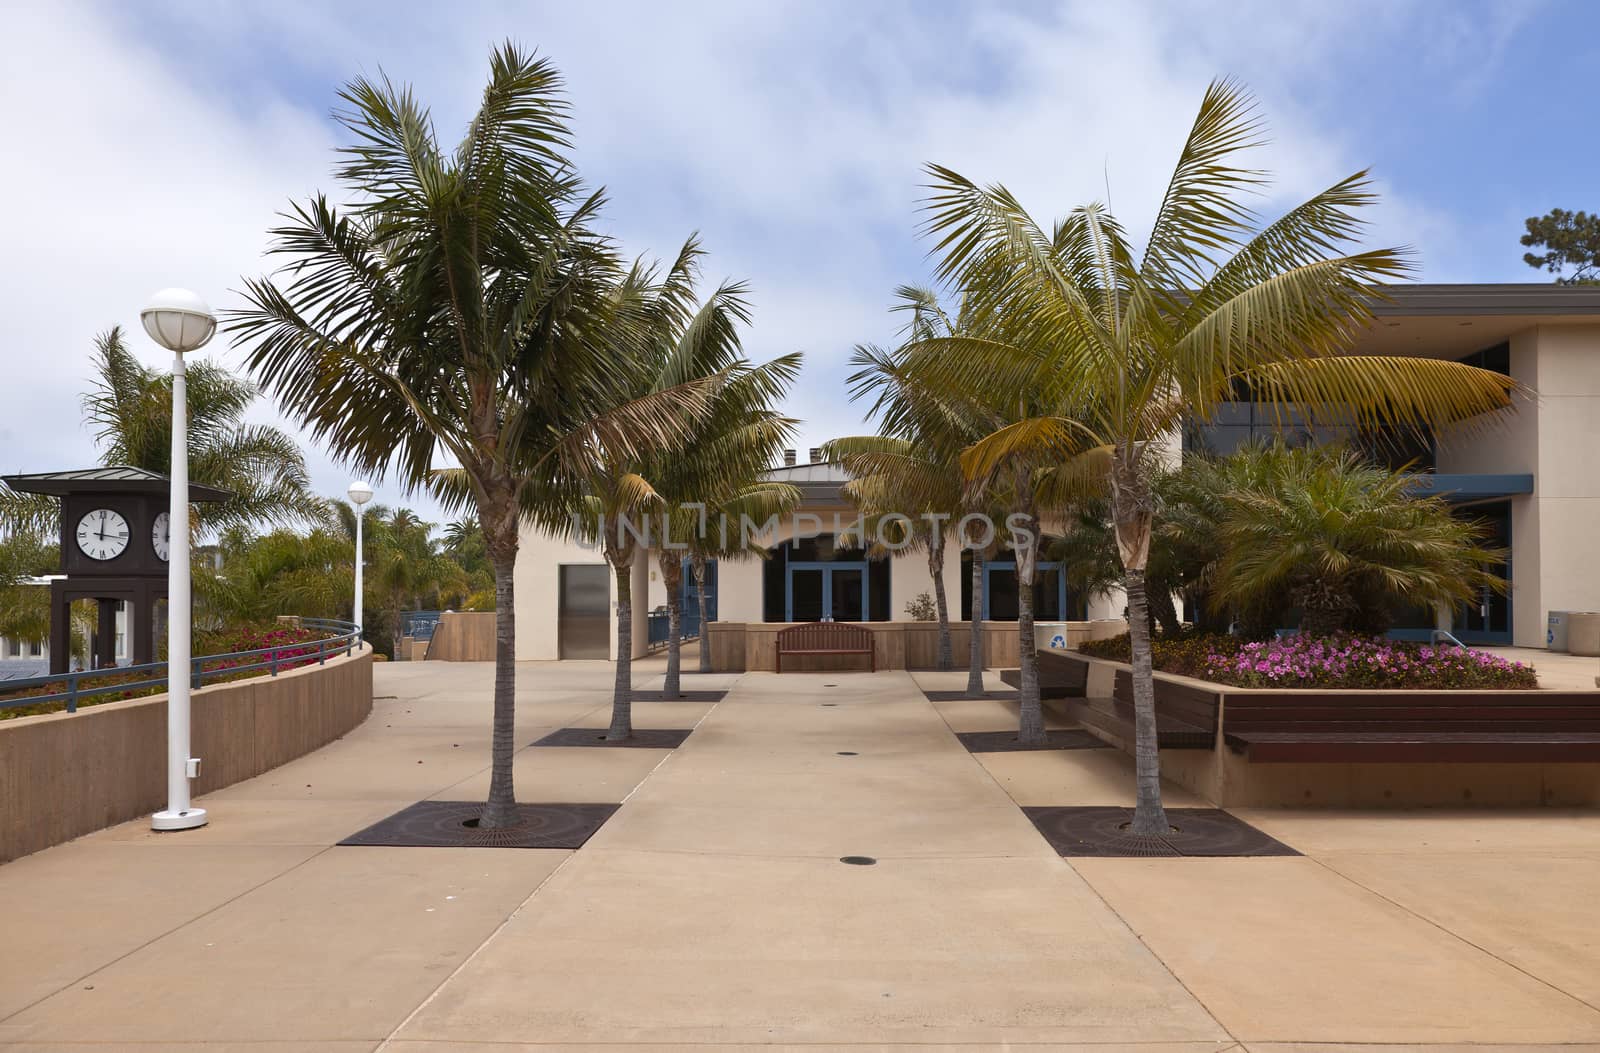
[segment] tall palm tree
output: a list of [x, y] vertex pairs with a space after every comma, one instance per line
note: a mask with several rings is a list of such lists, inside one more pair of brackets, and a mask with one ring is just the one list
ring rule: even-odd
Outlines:
[[1253, 100], [1232, 81], [1209, 86], [1141, 253], [1103, 204], [1082, 206], [1050, 230], [1039, 225], [1004, 186], [982, 187], [946, 167], [931, 166], [928, 231], [937, 241], [941, 278], [962, 287], [979, 317], [1005, 319], [1006, 339], [946, 338], [926, 342], [921, 356], [938, 389], [972, 387], [990, 392], [996, 401], [1038, 406], [969, 450], [970, 477], [1001, 470], [1022, 450], [1054, 447], [1054, 456], [1067, 456], [1066, 443], [1095, 451], [1103, 462], [1129, 603], [1136, 724], [1137, 804], [1133, 832], [1151, 836], [1168, 830], [1160, 795], [1145, 574], [1155, 509], [1150, 481], [1185, 418], [1207, 419], [1243, 380], [1267, 402], [1295, 402], [1320, 420], [1429, 429], [1509, 406], [1514, 384], [1500, 375], [1445, 361], [1347, 355], [1351, 342], [1370, 321], [1374, 285], [1407, 275], [1409, 262], [1400, 250], [1347, 251], [1364, 230], [1358, 212], [1375, 199], [1365, 172], [1349, 177], [1264, 225], [1247, 201], [1266, 181], [1262, 172], [1238, 166], [1238, 157], [1261, 142]]
[[[852, 477], [844, 492], [867, 517], [884, 517], [893, 512], [911, 518], [903, 541], [925, 552], [933, 584], [938, 632], [936, 668], [947, 671], [953, 664], [948, 605], [943, 573], [947, 543], [970, 504], [959, 472], [959, 456], [964, 445], [979, 435], [971, 429], [969, 417], [932, 398], [920, 397], [917, 389], [902, 382], [903, 356], [869, 345], [860, 345], [851, 358], [858, 370], [849, 377], [852, 400], [873, 396], [871, 415], [880, 419], [881, 435], [840, 438], [825, 445], [825, 457], [838, 461]], [[910, 315], [904, 331], [908, 343], [961, 331], [961, 323], [947, 315], [933, 291], [905, 284], [897, 289], [893, 309]]]
[[712, 673], [712, 659], [708, 632], [709, 616], [706, 576], [709, 563], [714, 560], [720, 564], [731, 561], [768, 558], [770, 552], [746, 534], [744, 524], [763, 524], [786, 515], [799, 506], [803, 495], [797, 486], [760, 477], [756, 482], [713, 496], [703, 496], [705, 530], [699, 529], [699, 521], [690, 529], [680, 532], [686, 535], [684, 553], [689, 561], [691, 576], [696, 585], [700, 633], [698, 672]]
[[739, 326], [749, 321], [744, 285], [726, 282], [700, 303], [695, 292], [703, 251], [692, 236], [663, 275], [640, 260], [618, 290], [625, 313], [638, 321], [621, 334], [621, 349], [613, 368], [627, 398], [642, 399], [688, 386], [708, 386], [712, 393], [677, 441], [659, 443], [648, 455], [626, 449], [597, 450], [579, 473], [583, 490], [577, 497], [578, 518], [567, 523], [599, 541], [616, 580], [618, 645], [612, 719], [606, 738], [621, 741], [631, 737], [632, 568], [647, 544], [648, 521], [669, 521], [683, 510], [670, 507], [667, 484], [686, 485], [673, 466], [699, 437], [714, 471], [728, 472], [724, 482], [755, 477], [793, 425], [768, 409], [798, 373], [799, 356], [790, 355], [756, 367], [740, 357]]
[[[584, 191], [569, 160], [568, 107], [555, 66], [508, 43], [492, 51], [487, 87], [465, 135], [452, 151], [440, 148], [430, 115], [408, 90], [385, 79], [356, 78], [339, 94], [346, 107], [335, 116], [351, 138], [335, 174], [356, 205], [342, 211], [321, 194], [294, 206], [274, 233], [273, 254], [286, 261], [277, 276], [246, 281], [248, 307], [231, 315], [231, 326], [250, 366], [289, 412], [353, 468], [379, 479], [392, 470], [410, 488], [433, 488], [450, 503], [475, 510], [495, 573], [496, 662], [490, 791], [479, 824], [492, 829], [517, 820], [513, 782], [515, 646], [513, 572], [525, 502], [596, 447], [636, 454], [674, 437], [703, 404], [705, 392], [676, 390], [629, 401], [614, 397], [617, 261], [609, 244], [588, 227], [603, 199]], [[440, 474], [434, 458], [441, 453], [458, 467]]]
[[729, 541], [728, 521], [738, 524], [741, 516], [760, 522], [791, 511], [801, 500], [798, 488], [762, 478], [792, 434], [797, 422], [774, 409], [798, 374], [802, 357], [796, 352], [757, 367], [741, 367], [715, 399], [706, 417], [680, 449], [662, 450], [644, 469], [664, 507], [661, 513], [662, 536], [657, 540], [657, 559], [667, 597], [669, 628], [664, 697], [678, 697], [681, 692], [682, 584], [684, 560], [689, 561], [699, 600], [701, 671], [709, 671], [710, 653], [706, 630], [705, 570], [707, 558], [739, 553], [744, 533], [735, 528]]

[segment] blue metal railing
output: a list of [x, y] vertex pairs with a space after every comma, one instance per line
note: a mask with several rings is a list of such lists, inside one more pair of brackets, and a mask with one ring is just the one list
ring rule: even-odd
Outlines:
[[441, 615], [439, 610], [418, 610], [400, 612], [401, 636], [422, 640], [431, 640]]
[[647, 641], [650, 648], [667, 645], [670, 633], [670, 619], [667, 611], [651, 611], [647, 616], [648, 624]]
[[[665, 610], [651, 611], [647, 616], [647, 644], [650, 649], [667, 646], [670, 635], [670, 614]], [[684, 642], [698, 638], [700, 630], [698, 608], [691, 611], [683, 610], [680, 621], [680, 639]]]
[[[300, 626], [330, 634], [313, 640], [242, 651], [192, 657], [191, 662], [191, 684], [195, 689], [223, 676], [266, 669], [274, 677], [280, 671], [312, 663], [324, 664], [329, 656], [348, 655], [360, 644], [360, 628], [350, 622], [327, 619], [301, 618]], [[0, 700], [0, 709], [65, 701], [67, 713], [76, 713], [80, 700], [107, 694], [115, 694], [168, 685], [167, 662], [87, 670], [3, 681], [6, 693], [64, 683], [67, 690]], [[149, 674], [147, 679], [84, 687], [82, 681], [128, 674]], [[241, 658], [254, 658], [260, 660], [208, 669], [206, 664]]]

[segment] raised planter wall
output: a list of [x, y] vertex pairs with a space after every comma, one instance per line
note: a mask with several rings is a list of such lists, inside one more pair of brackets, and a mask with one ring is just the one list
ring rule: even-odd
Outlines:
[[[166, 695], [159, 695], [83, 708], [74, 714], [58, 713], [0, 721], [0, 863], [99, 829], [154, 812], [166, 805]], [[262, 773], [342, 737], [368, 717], [372, 704], [372, 659], [370, 651], [278, 674], [206, 686], [192, 693], [191, 742], [194, 755], [202, 759], [201, 774], [192, 784], [197, 797]]]
[[[1274, 706], [1293, 707], [1408, 707], [1418, 712], [1418, 728], [1425, 726], [1428, 707], [1445, 703], [1457, 708], [1463, 699], [1481, 698], [1485, 706], [1527, 706], [1530, 711], [1586, 693], [1549, 691], [1467, 691], [1293, 690], [1240, 688], [1159, 672], [1155, 674], [1156, 707], [1190, 719], [1209, 706], [1216, 706], [1218, 729], [1213, 749], [1162, 749], [1162, 776], [1221, 807], [1295, 807], [1400, 808], [1456, 806], [1527, 807], [1545, 806], [1588, 807], [1600, 805], [1600, 763], [1330, 762], [1254, 763], [1226, 745], [1229, 704], [1249, 708], [1253, 722]], [[1089, 664], [1089, 696], [1108, 686], [1117, 698], [1131, 702], [1131, 671], [1126, 664], [1082, 656]], [[1113, 745], [1131, 752], [1132, 742], [1113, 741]]]

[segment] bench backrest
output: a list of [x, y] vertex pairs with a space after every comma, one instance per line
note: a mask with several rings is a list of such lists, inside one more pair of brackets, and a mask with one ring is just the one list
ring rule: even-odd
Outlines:
[[[1157, 676], [1155, 680], [1155, 697], [1157, 714], [1165, 714], [1189, 724], [1214, 732], [1218, 722], [1220, 691], [1207, 689], [1191, 684], [1170, 680]], [[1131, 670], [1119, 668], [1114, 677], [1114, 697], [1120, 701], [1131, 703], [1133, 699]]]
[[1469, 693], [1425, 693], [1397, 691], [1366, 695], [1335, 692], [1227, 694], [1223, 720], [1229, 732], [1261, 731], [1266, 732], [1394, 731], [1525, 732], [1600, 731], [1600, 693], [1541, 690], [1509, 690], [1501, 692]]
[[831, 622], [811, 622], [790, 627], [779, 631], [777, 635], [777, 648], [781, 651], [871, 651], [873, 644], [871, 630], [855, 624]]

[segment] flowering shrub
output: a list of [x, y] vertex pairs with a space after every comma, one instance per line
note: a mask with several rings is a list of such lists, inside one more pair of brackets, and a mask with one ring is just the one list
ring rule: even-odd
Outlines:
[[1206, 678], [1238, 686], [1255, 687], [1422, 689], [1466, 689], [1475, 688], [1534, 689], [1539, 685], [1533, 667], [1480, 651], [1401, 642], [1380, 638], [1342, 635], [1323, 639], [1291, 638], [1244, 644], [1232, 653], [1211, 653], [1206, 660]]
[[[1341, 635], [1319, 639], [1299, 636], [1253, 643], [1225, 635], [1187, 634], [1173, 638], [1155, 638], [1152, 646], [1154, 666], [1159, 670], [1241, 687], [1385, 689], [1536, 689], [1537, 674], [1531, 665], [1509, 661], [1486, 652], [1352, 635]], [[1083, 644], [1080, 650], [1092, 656], [1127, 662], [1132, 654], [1128, 635]]]
[[[279, 672], [316, 661], [318, 652], [315, 641], [330, 634], [323, 631], [272, 623], [239, 625], [221, 630], [196, 632], [192, 642], [192, 653], [196, 656], [271, 648], [264, 654], [202, 661], [206, 685], [270, 673], [270, 668], [225, 672], [239, 667], [276, 659]], [[80, 690], [150, 680], [150, 673], [128, 673], [118, 668], [84, 674], [78, 681]], [[79, 708], [165, 692], [164, 684], [125, 691], [100, 694], [79, 701]], [[65, 710], [64, 700], [33, 705], [0, 708], [0, 720]], [[24, 690], [7, 692], [0, 681], [0, 702], [36, 695], [47, 695], [67, 691], [69, 682], [62, 680]], [[158, 659], [165, 661], [164, 650]]]

